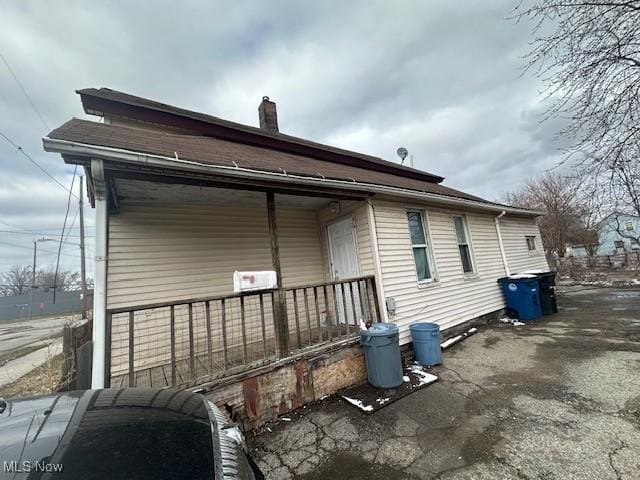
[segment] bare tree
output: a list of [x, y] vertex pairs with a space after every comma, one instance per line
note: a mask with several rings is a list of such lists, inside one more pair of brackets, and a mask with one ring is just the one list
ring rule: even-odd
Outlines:
[[579, 177], [547, 172], [526, 182], [522, 187], [515, 191], [507, 194], [505, 199], [507, 203], [544, 212], [543, 216], [539, 217], [538, 223], [545, 252], [550, 260], [556, 256], [563, 257], [568, 245], [575, 244], [583, 245], [589, 254], [593, 255], [597, 249], [598, 237], [596, 226], [601, 217], [600, 205], [595, 196], [587, 194], [584, 179]]
[[559, 135], [573, 140], [565, 156], [581, 173], [586, 171], [615, 191], [625, 210], [630, 209], [640, 216], [640, 181], [638, 164], [640, 160], [640, 1], [554, 0], [524, 0], [517, 8], [514, 17], [519, 20], [528, 19], [533, 21], [533, 36], [532, 49], [526, 57], [526, 69], [533, 70], [545, 83], [551, 105], [544, 118], [561, 117], [569, 121]]
[[32, 280], [32, 268], [28, 266], [15, 265], [7, 271], [1, 274], [0, 275], [0, 293], [2, 296], [21, 295], [27, 293]]
[[[0, 274], [0, 296], [4, 296], [19, 295], [28, 293], [32, 280], [32, 267], [27, 265], [16, 265], [7, 271]], [[57, 291], [80, 290], [80, 274], [77, 272], [65, 271], [59, 271], [57, 279], [55, 283]], [[40, 270], [36, 272], [36, 288], [43, 290], [51, 290], [54, 285], [54, 272], [50, 270]]]
[[54, 288], [54, 284], [57, 291], [66, 291], [79, 289], [80, 275], [78, 272], [62, 271], [58, 271], [56, 280], [54, 283], [55, 275], [55, 271], [51, 270], [39, 270], [36, 275], [36, 283], [39, 289], [50, 290]]

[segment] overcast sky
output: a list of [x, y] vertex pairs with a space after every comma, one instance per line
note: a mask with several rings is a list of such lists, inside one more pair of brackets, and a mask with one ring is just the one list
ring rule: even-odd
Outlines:
[[[86, 87], [108, 87], [252, 125], [257, 125], [257, 105], [264, 94], [277, 102], [280, 130], [287, 133], [397, 161], [395, 150], [402, 145], [412, 154], [416, 167], [446, 177], [445, 184], [491, 199], [498, 199], [504, 192], [558, 161], [554, 124], [540, 124], [541, 85], [532, 75], [520, 76], [521, 57], [528, 47], [531, 26], [507, 20], [518, 0], [483, 2], [460, 1], [350, 2], [313, 2], [121, 1], [3, 1], [0, 50], [51, 130], [72, 117], [86, 118], [75, 90]], [[41, 233], [54, 238], [61, 230], [68, 194], [0, 137], [0, 271], [18, 263], [31, 263], [32, 240]], [[60, 156], [43, 152], [40, 139], [49, 132], [6, 67], [0, 62], [0, 130], [64, 184], [69, 186], [74, 167], [66, 166]], [[63, 269], [78, 269], [77, 220], [62, 255]], [[51, 265], [58, 246], [54, 242], [40, 244], [39, 265]], [[87, 219], [89, 236], [94, 234], [92, 210]], [[77, 209], [77, 198], [72, 198], [70, 223]]]

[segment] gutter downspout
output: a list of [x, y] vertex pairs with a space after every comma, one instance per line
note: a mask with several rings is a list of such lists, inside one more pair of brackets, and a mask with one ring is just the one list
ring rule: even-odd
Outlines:
[[91, 172], [94, 184], [95, 200], [95, 268], [92, 339], [93, 343], [91, 385], [92, 390], [105, 387], [106, 339], [106, 305], [107, 231], [108, 213], [105, 177], [102, 160], [91, 159]]
[[501, 232], [499, 219], [507, 213], [503, 210], [501, 213], [494, 218], [496, 231], [497, 233], [498, 241], [503, 263], [506, 276], [509, 276], [510, 274], [508, 263], [503, 243]]
[[386, 306], [382, 274], [377, 235], [377, 230], [373, 205], [370, 198], [366, 199], [367, 206], [369, 230], [372, 247], [372, 253], [375, 271], [376, 285], [376, 291], [380, 310], [382, 318], [380, 320], [383, 322], [388, 322], [389, 320]]

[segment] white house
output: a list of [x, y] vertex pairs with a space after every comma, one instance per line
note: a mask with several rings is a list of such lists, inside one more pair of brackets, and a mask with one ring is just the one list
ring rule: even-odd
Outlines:
[[[91, 204], [96, 208], [96, 244], [93, 385], [184, 385], [236, 376], [310, 352], [354, 344], [360, 319], [398, 323], [403, 344], [410, 342], [408, 325], [417, 321], [438, 322], [443, 330], [505, 307], [497, 278], [529, 268], [548, 269], [535, 219], [539, 213], [494, 203], [442, 185], [443, 177], [377, 158], [285, 135], [278, 131], [275, 104], [265, 97], [259, 107], [260, 128], [246, 126], [107, 89], [79, 90], [85, 112], [102, 117], [102, 122], [73, 119], [51, 132], [43, 141], [46, 151], [60, 153], [65, 161], [85, 168]], [[234, 275], [237, 284], [261, 286], [260, 290], [234, 291]]]

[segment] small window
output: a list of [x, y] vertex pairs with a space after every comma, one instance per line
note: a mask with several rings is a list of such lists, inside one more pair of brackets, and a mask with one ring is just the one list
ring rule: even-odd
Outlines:
[[625, 227], [627, 231], [634, 231], [634, 226], [632, 221], [628, 220], [626, 221], [625, 222]]
[[624, 248], [624, 241], [620, 240], [615, 240], [614, 243], [615, 248], [620, 249]]
[[474, 273], [470, 247], [468, 237], [469, 239], [466, 217], [459, 215], [454, 215], [453, 218], [457, 238], [458, 246], [463, 268], [464, 273]]
[[429, 282], [434, 280], [429, 248], [427, 241], [427, 235], [422, 212], [416, 211], [408, 211], [407, 214], [411, 240], [411, 244], [416, 268], [417, 276], [419, 282]]
[[530, 251], [535, 251], [536, 249], [536, 247], [535, 236], [528, 236], [524, 237], [526, 238], [527, 249]]

